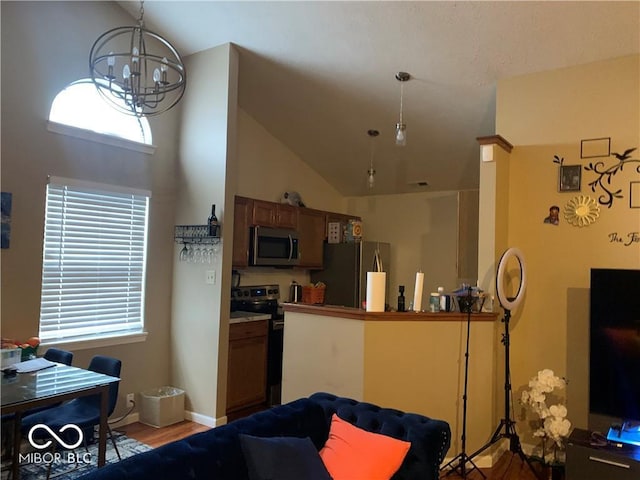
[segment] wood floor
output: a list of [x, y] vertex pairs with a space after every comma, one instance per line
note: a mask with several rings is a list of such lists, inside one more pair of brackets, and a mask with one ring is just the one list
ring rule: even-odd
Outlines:
[[[117, 431], [122, 432], [128, 436], [155, 448], [165, 444], [188, 436], [192, 434], [208, 430], [208, 427], [189, 421], [186, 421], [162, 428], [156, 428], [139, 423], [135, 423], [122, 427], [117, 428]], [[543, 477], [534, 475], [529, 465], [523, 462], [519, 456], [507, 451], [491, 469], [481, 469], [487, 480], [538, 480]], [[471, 465], [467, 463], [466, 478], [470, 480], [482, 480], [483, 476], [479, 471], [471, 470]], [[448, 469], [441, 474], [441, 479], [458, 480], [462, 478], [459, 474]], [[538, 466], [534, 465], [535, 470], [539, 470]]]

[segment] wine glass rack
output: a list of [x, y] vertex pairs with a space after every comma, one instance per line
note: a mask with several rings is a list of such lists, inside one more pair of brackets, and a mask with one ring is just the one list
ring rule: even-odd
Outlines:
[[218, 236], [213, 236], [209, 235], [209, 225], [175, 225], [174, 238], [176, 243], [189, 244], [219, 244], [222, 239]]

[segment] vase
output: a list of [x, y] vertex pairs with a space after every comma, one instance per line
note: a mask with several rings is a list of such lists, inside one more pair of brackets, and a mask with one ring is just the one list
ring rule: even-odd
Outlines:
[[545, 476], [547, 480], [565, 480], [565, 469], [564, 465], [548, 465], [546, 468], [546, 474]]

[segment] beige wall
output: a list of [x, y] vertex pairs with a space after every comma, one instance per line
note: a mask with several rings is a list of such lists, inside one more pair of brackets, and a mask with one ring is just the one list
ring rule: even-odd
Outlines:
[[[388, 300], [393, 308], [397, 307], [398, 285], [405, 285], [406, 307], [413, 299], [416, 272], [422, 270], [425, 274], [422, 305], [427, 305], [430, 292], [436, 292], [438, 286], [443, 286], [447, 292], [454, 290], [462, 280], [471, 281], [475, 284], [476, 279], [459, 279], [457, 266], [458, 262], [459, 200], [459, 192], [443, 192], [439, 193], [419, 193], [392, 195], [383, 195], [347, 198], [347, 209], [349, 213], [359, 216], [363, 219], [364, 239], [391, 243], [391, 262]], [[473, 252], [476, 248], [477, 224], [471, 225], [474, 237], [465, 243]]]
[[[204, 224], [214, 203], [221, 225], [222, 243], [218, 257], [214, 264], [197, 264], [181, 262], [177, 259], [182, 245], [175, 245], [173, 257], [174, 267], [171, 337], [172, 349], [172, 379], [175, 385], [186, 390], [186, 409], [196, 415], [197, 420], [211, 424], [213, 419], [224, 417], [226, 402], [226, 360], [228, 348], [228, 320], [231, 280], [230, 271], [233, 224], [233, 190], [227, 192], [227, 185], [234, 185], [235, 169], [226, 167], [235, 163], [235, 123], [237, 104], [237, 52], [233, 46], [228, 44], [187, 57], [186, 65], [191, 80], [182, 102], [182, 115], [176, 220], [177, 224]], [[206, 271], [215, 271], [215, 284], [205, 284]]]
[[[452, 447], [448, 454], [452, 457], [459, 451], [462, 431], [462, 406], [466, 341], [466, 322], [429, 320], [425, 321], [368, 321], [308, 314], [288, 311], [285, 315], [286, 324], [284, 340], [283, 401], [287, 402], [321, 390], [339, 395], [447, 421], [452, 430]], [[494, 428], [491, 412], [496, 401], [493, 386], [495, 382], [493, 350], [494, 342], [494, 321], [475, 321], [471, 323], [468, 390], [467, 451], [471, 452], [481, 447], [486, 440], [485, 432]], [[486, 452], [474, 460], [481, 467], [492, 465], [491, 452]]]
[[[521, 248], [526, 258], [529, 282], [524, 301], [512, 320], [512, 382], [515, 398], [533, 375], [542, 368], [550, 368], [569, 379], [568, 396], [569, 419], [578, 427], [587, 427], [588, 351], [587, 341], [589, 272], [591, 267], [640, 268], [640, 250], [638, 242], [627, 247], [609, 241], [609, 235], [615, 231], [624, 236], [633, 231], [640, 231], [640, 210], [629, 208], [629, 182], [640, 180], [634, 163], [613, 178], [612, 185], [621, 189], [624, 198], [616, 199], [611, 209], [600, 205], [600, 216], [594, 224], [580, 228], [572, 226], [561, 216], [560, 226], [551, 226], [542, 222], [552, 204], [563, 206], [579, 192], [558, 193], [558, 166], [552, 162], [554, 154], [565, 158], [565, 163], [586, 165], [593, 160], [603, 161], [609, 166], [616, 162], [615, 158], [580, 159], [580, 143], [582, 139], [611, 137], [611, 151], [619, 152], [632, 147], [640, 147], [640, 56], [630, 56], [566, 69], [509, 79], [498, 83], [496, 131], [515, 146], [509, 158], [508, 180], [501, 183], [508, 186], [508, 245]], [[596, 175], [583, 169], [581, 194], [597, 198], [588, 185]], [[529, 432], [529, 427], [522, 422], [517, 427]], [[639, 158], [637, 150], [633, 158]]]
[[[300, 158], [274, 137], [262, 126], [243, 110], [239, 109], [238, 120], [237, 165], [236, 190], [238, 195], [270, 201], [279, 202], [285, 191], [298, 191], [307, 207], [336, 212], [345, 212], [344, 200], [342, 196]], [[266, 268], [262, 267], [241, 269], [241, 285], [280, 284], [283, 300], [288, 300], [288, 287], [292, 280], [305, 285], [309, 280], [309, 275], [306, 270]]]
[[175, 196], [174, 178], [177, 138], [178, 110], [173, 110], [150, 120], [156, 152], [150, 155], [47, 132], [46, 126], [50, 105], [56, 94], [69, 83], [88, 76], [88, 51], [98, 35], [118, 25], [131, 24], [132, 18], [113, 2], [1, 2], [2, 30], [2, 146], [2, 191], [13, 193], [11, 247], [1, 251], [2, 273], [2, 336], [25, 338], [38, 334], [45, 192], [48, 174], [151, 190], [146, 296], [146, 329], [149, 333], [146, 342], [85, 350], [72, 346], [75, 366], [87, 366], [93, 354], [101, 354], [119, 357], [123, 363], [117, 416], [124, 413], [125, 394], [168, 384], [171, 358], [169, 339], [171, 299], [173, 208]]

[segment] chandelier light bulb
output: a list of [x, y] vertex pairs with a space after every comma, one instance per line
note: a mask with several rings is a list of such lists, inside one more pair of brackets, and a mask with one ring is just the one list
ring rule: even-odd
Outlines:
[[156, 83], [160, 82], [161, 76], [160, 70], [157, 68], [155, 68], [153, 74], [153, 79], [155, 83]]
[[115, 66], [115, 56], [113, 55], [113, 51], [110, 51], [107, 59], [107, 63], [109, 67], [111, 67]]

